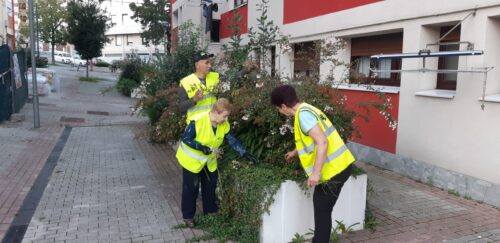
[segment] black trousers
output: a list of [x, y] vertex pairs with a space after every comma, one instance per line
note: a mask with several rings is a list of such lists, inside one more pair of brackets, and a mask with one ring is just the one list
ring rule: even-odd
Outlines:
[[202, 200], [203, 210], [205, 214], [217, 212], [218, 208], [217, 205], [215, 192], [218, 178], [218, 170], [211, 172], [205, 167], [198, 173], [193, 173], [183, 168], [183, 178], [182, 197], [181, 208], [184, 219], [193, 219], [195, 215], [196, 209], [196, 202], [199, 190], [200, 183], [201, 181]]
[[312, 243], [328, 243], [332, 227], [332, 217], [331, 217], [334, 206], [337, 200], [343, 186], [350, 176], [351, 175], [352, 165], [349, 165], [345, 170], [331, 178], [330, 180], [315, 187], [313, 195], [314, 218], [315, 224], [315, 229]]

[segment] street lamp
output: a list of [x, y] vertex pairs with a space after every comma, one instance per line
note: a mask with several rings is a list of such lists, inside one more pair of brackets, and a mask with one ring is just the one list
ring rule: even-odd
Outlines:
[[36, 59], [34, 53], [35, 36], [34, 29], [34, 18], [33, 13], [34, 15], [33, 6], [33, 0], [28, 0], [29, 8], [29, 20], [30, 26], [29, 31], [30, 35], [31, 57], [32, 78], [33, 90], [33, 100], [34, 122], [34, 128], [40, 128], [39, 108], [38, 97], [37, 81], [36, 74]]
[[160, 25], [161, 24], [164, 29], [164, 38], [163, 36], [164, 42], [164, 52], [166, 55], [168, 47], [167, 42], [167, 34], [170, 26], [169, 22], [165, 21], [159, 21]]

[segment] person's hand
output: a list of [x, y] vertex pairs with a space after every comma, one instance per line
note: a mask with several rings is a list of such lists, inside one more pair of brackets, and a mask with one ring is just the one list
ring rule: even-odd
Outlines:
[[258, 164], [259, 162], [253, 155], [247, 152], [242, 156], [252, 162], [252, 164]]
[[199, 149], [206, 155], [208, 155], [212, 153], [212, 149], [206, 146], [203, 146]]
[[310, 187], [311, 187], [315, 186], [319, 184], [320, 177], [320, 173], [313, 172], [309, 177], [307, 181], [307, 185]]
[[203, 98], [204, 94], [203, 90], [198, 90], [192, 98], [194, 102], [197, 102]]
[[290, 162], [294, 157], [298, 155], [298, 154], [297, 150], [292, 150], [294, 151], [291, 151], [287, 153], [286, 152], [285, 159], [286, 161]]

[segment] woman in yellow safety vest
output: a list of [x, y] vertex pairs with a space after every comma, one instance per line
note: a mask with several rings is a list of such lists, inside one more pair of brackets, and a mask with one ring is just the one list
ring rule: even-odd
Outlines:
[[337, 131], [325, 114], [320, 110], [309, 104], [300, 102], [293, 87], [289, 85], [284, 85], [275, 88], [271, 94], [271, 103], [276, 106], [279, 112], [289, 117], [294, 117], [294, 123], [295, 149], [285, 155], [285, 159], [289, 160], [298, 155], [300, 162], [308, 178], [307, 183], [309, 187], [314, 187], [313, 200], [315, 228], [313, 240], [314, 243], [325, 243], [329, 241], [332, 225], [332, 211], [344, 184], [351, 175], [351, 164], [356, 160], [342, 140]]
[[191, 120], [184, 133], [179, 147], [177, 151], [176, 156], [183, 169], [183, 180], [181, 208], [184, 221], [189, 228], [194, 226], [193, 218], [196, 210], [196, 201], [201, 181], [201, 186], [203, 210], [205, 214], [216, 213], [218, 209], [217, 205], [215, 192], [216, 188], [218, 175], [217, 166], [217, 151], [225, 139], [231, 147], [243, 157], [249, 160], [253, 163], [257, 163], [255, 157], [248, 153], [242, 145], [230, 131], [230, 125], [227, 119], [231, 111], [231, 105], [227, 99], [221, 98], [215, 102], [210, 112], [201, 113], [191, 117]]

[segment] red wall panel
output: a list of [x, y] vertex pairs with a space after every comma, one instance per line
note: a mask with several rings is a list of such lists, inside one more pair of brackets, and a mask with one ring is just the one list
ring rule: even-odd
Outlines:
[[283, 23], [286, 24], [295, 22], [323, 15], [340, 11], [360, 6], [382, 1], [383, 0], [316, 0], [312, 1], [294, 0], [284, 0], [284, 18]]
[[[368, 146], [376, 148], [387, 152], [396, 153], [397, 127], [393, 130], [389, 125], [388, 121], [380, 114], [378, 110], [373, 107], [369, 107], [369, 112], [367, 112], [366, 106], [360, 106], [360, 104], [365, 104], [371, 102], [382, 103], [375, 93], [363, 91], [343, 90], [340, 92], [346, 96], [347, 100], [345, 101], [348, 109], [357, 112], [359, 115], [368, 116], [369, 120], [365, 121], [361, 116], [355, 118], [354, 124], [358, 126], [361, 138], [352, 137], [352, 141]], [[398, 120], [399, 100], [399, 94], [385, 94], [385, 98], [390, 98], [390, 102], [392, 105], [392, 109], [387, 110], [396, 121]]]
[[244, 34], [248, 32], [248, 4], [243, 6], [225, 13], [221, 14], [220, 33], [220, 38], [226, 38], [231, 36], [231, 29], [230, 31], [231, 22], [233, 18], [238, 13], [241, 17], [240, 21], [238, 25], [240, 29], [240, 34]]

